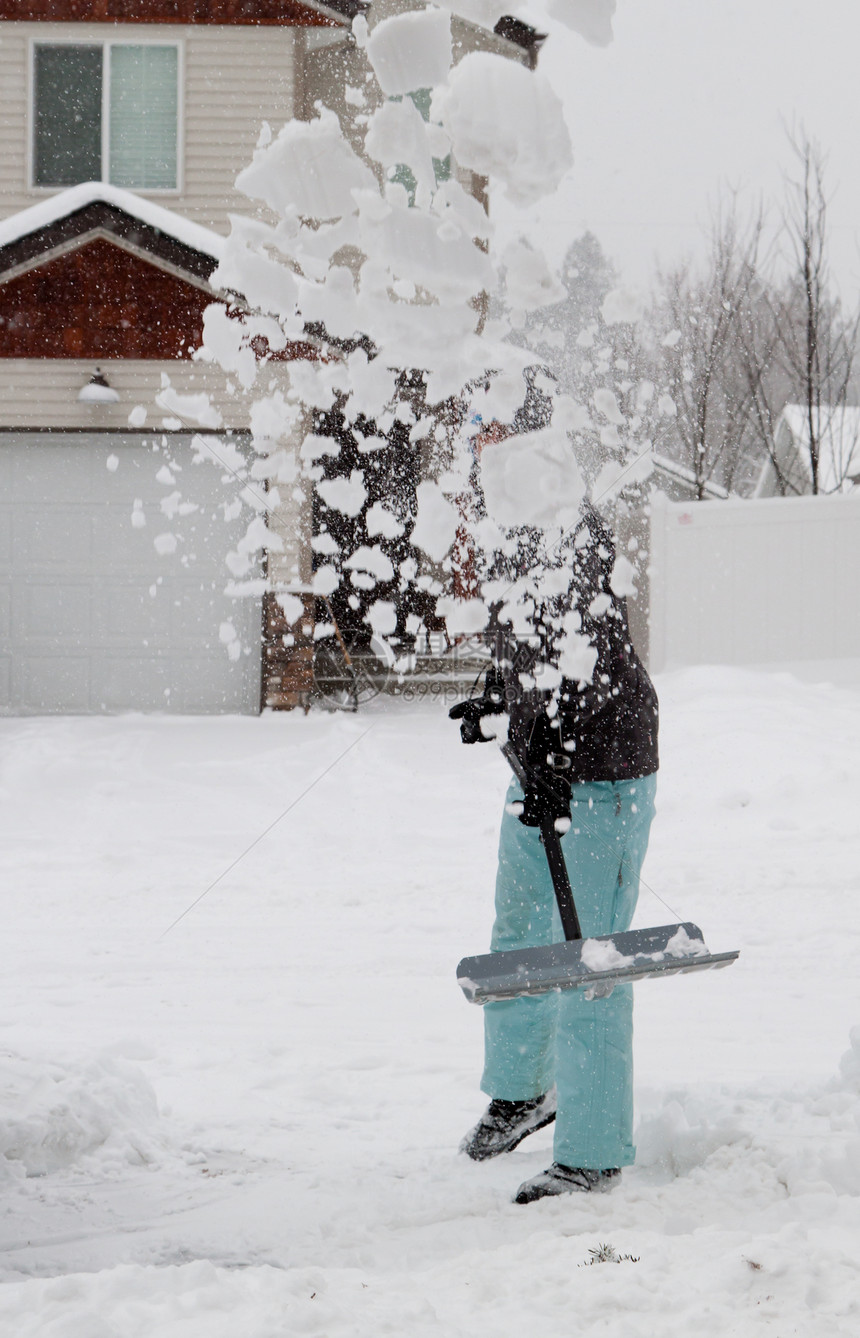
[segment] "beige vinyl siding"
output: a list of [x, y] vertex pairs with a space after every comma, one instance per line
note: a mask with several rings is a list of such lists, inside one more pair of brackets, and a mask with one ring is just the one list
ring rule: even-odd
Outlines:
[[[47, 360], [0, 359], [0, 437], [4, 430], [41, 429], [103, 431], [129, 435], [129, 414], [136, 405], [143, 405], [148, 413], [141, 432], [148, 436], [164, 428], [164, 419], [172, 417], [154, 403], [165, 373], [174, 389], [181, 394], [207, 391], [224, 418], [224, 426], [239, 431], [248, 431], [248, 401], [240, 394], [228, 394], [228, 379], [220, 368], [207, 364], [178, 361], [165, 362], [141, 360], [105, 361], [99, 364], [111, 387], [121, 395], [118, 403], [102, 405], [81, 404], [76, 396], [89, 380], [96, 366], [92, 361], [67, 359]], [[271, 555], [271, 578], [285, 584], [310, 578], [310, 504], [302, 489], [291, 483], [278, 487], [279, 503], [269, 517], [269, 525], [284, 541], [284, 552]], [[266, 372], [267, 387], [282, 379], [286, 390], [286, 366], [274, 364]], [[306, 428], [300, 427], [281, 444], [286, 448], [297, 450]], [[194, 431], [195, 423], [183, 424], [182, 432]], [[263, 491], [265, 485], [259, 482], [253, 486]], [[228, 479], [225, 490], [233, 486]]]
[[[76, 428], [128, 430], [128, 415], [135, 406], [142, 405], [147, 409], [146, 430], [162, 427], [162, 419], [172, 416], [155, 405], [155, 398], [162, 386], [162, 374], [168, 375], [172, 387], [181, 395], [205, 391], [221, 414], [226, 428], [245, 431], [249, 425], [247, 400], [240, 394], [228, 394], [229, 377], [216, 365], [188, 360], [103, 360], [98, 364], [113, 389], [121, 396], [117, 404], [93, 405], [78, 402], [77, 394], [89, 380], [96, 366], [95, 360], [71, 359], [1, 359], [0, 364], [0, 428]], [[271, 368], [266, 383], [274, 376]]]
[[[362, 137], [352, 122], [356, 112], [345, 104], [343, 93], [345, 83], [366, 87], [364, 76], [369, 68], [362, 52], [340, 39], [333, 30], [273, 27], [156, 24], [28, 23], [0, 21], [0, 219], [28, 207], [55, 192], [29, 188], [29, 110], [30, 54], [32, 41], [103, 41], [180, 42], [182, 53], [179, 191], [138, 192], [224, 235], [229, 231], [228, 213], [245, 212], [256, 207], [233, 188], [237, 174], [250, 160], [264, 120], [275, 134], [287, 119], [312, 116], [317, 98], [336, 110], [357, 148]], [[516, 60], [527, 60], [526, 53], [492, 33], [454, 18], [452, 25], [456, 60], [471, 50], [492, 50]], [[398, 0], [374, 8], [374, 21], [413, 6]], [[468, 174], [458, 173], [469, 189]]]
[[256, 28], [240, 26], [186, 29], [185, 190], [177, 209], [203, 225], [225, 234], [228, 230], [227, 213], [247, 210], [251, 203], [234, 189], [235, 177], [251, 159], [264, 120], [268, 122], [274, 132], [295, 115], [296, 29], [272, 27]]
[[529, 60], [528, 51], [487, 29], [467, 22], [456, 15], [452, 15], [452, 40], [454, 61], [455, 65], [466, 55], [474, 52], [485, 51], [500, 55], [514, 61], [527, 65]]
[[0, 23], [0, 217], [4, 217], [34, 202], [36, 197], [26, 192], [28, 176], [27, 145], [27, 103], [29, 78], [27, 41], [24, 28], [34, 26], [14, 23]]
[[249, 201], [233, 189], [236, 175], [250, 160], [264, 120], [276, 131], [295, 114], [297, 29], [283, 27], [41, 23], [0, 22], [0, 217], [6, 217], [56, 192], [29, 188], [29, 74], [31, 42], [72, 41], [81, 43], [111, 41], [181, 43], [180, 105], [180, 190], [140, 193], [224, 235], [228, 233], [228, 213], [248, 210]]

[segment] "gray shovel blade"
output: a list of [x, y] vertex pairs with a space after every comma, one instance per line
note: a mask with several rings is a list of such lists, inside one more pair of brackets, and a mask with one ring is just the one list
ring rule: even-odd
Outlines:
[[608, 995], [616, 984], [626, 981], [725, 967], [737, 959], [739, 951], [710, 954], [697, 925], [687, 922], [582, 940], [571, 940], [544, 946], [497, 952], [464, 958], [457, 968], [458, 983], [469, 1001], [479, 1004], [573, 988], [584, 989], [592, 998]]

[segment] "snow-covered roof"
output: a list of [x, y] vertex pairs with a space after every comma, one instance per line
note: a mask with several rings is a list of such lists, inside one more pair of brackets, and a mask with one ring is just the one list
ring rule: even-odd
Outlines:
[[[820, 492], [829, 493], [851, 490], [855, 482], [860, 480], [860, 406], [822, 406], [820, 410], [814, 410], [816, 431], [819, 442], [818, 483]], [[811, 481], [811, 470], [809, 458], [809, 417], [806, 405], [788, 404], [783, 410], [777, 425], [777, 450], [781, 445], [778, 434], [788, 432], [797, 454], [797, 460], [806, 479]]]
[[[695, 497], [697, 492], [696, 479], [693, 471], [676, 461], [654, 452], [652, 460], [655, 471], [664, 475], [688, 490], [691, 499]], [[726, 489], [717, 484], [707, 481], [704, 485], [703, 490], [706, 497], [716, 500], [725, 500], [729, 495]]]
[[106, 204], [134, 218], [185, 246], [218, 260], [223, 256], [226, 238], [164, 207], [129, 191], [100, 182], [91, 182], [70, 187], [0, 221], [0, 247], [11, 245], [30, 235], [44, 230], [75, 213], [94, 204]]

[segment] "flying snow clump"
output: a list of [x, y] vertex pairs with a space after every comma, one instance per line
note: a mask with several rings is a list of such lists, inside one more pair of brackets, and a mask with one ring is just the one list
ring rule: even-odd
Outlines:
[[636, 323], [642, 319], [644, 308], [644, 303], [641, 295], [631, 289], [621, 288], [615, 288], [608, 293], [601, 307], [601, 314], [605, 323], [609, 325], [628, 323]]
[[432, 113], [439, 116], [450, 137], [455, 158], [462, 166], [493, 179], [513, 203], [527, 207], [555, 191], [573, 164], [572, 148], [560, 100], [544, 77], [502, 56], [486, 52], [473, 52], [464, 57], [453, 70], [445, 88], [433, 96]]
[[572, 447], [566, 434], [558, 429], [550, 428], [512, 436], [485, 449], [481, 458], [481, 481], [488, 514], [501, 527], [514, 527], [528, 525], [543, 528], [565, 528], [576, 523], [585, 493], [585, 485]]
[[388, 18], [377, 24], [366, 43], [366, 52], [383, 93], [388, 97], [406, 94], [419, 89], [436, 87], [446, 79], [452, 62], [452, 47], [450, 17], [443, 9], [429, 8]]

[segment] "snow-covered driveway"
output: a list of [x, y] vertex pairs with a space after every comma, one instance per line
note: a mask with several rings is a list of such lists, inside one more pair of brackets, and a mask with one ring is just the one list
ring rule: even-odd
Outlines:
[[[4, 913], [0, 1010], [1, 1338], [278, 1338], [307, 1333], [333, 1338], [517, 1336], [855, 1335], [860, 1327], [860, 1029], [857, 965], [860, 947], [860, 693], [741, 671], [699, 669], [661, 680], [663, 765], [646, 880], [674, 911], [701, 924], [712, 949], [743, 949], [731, 970], [637, 986], [638, 1163], [613, 1194], [513, 1206], [515, 1186], [550, 1162], [551, 1130], [539, 1133], [501, 1161], [478, 1167], [456, 1155], [457, 1141], [480, 1112], [480, 1011], [464, 1003], [452, 975], [459, 956], [485, 948], [489, 932], [496, 832], [506, 767], [494, 749], [463, 749], [442, 708], [378, 704], [356, 717], [40, 719], [0, 721], [0, 874]], [[662, 923], [674, 917], [645, 892], [636, 923]], [[165, 935], [165, 930], [247, 849], [248, 853]]]

